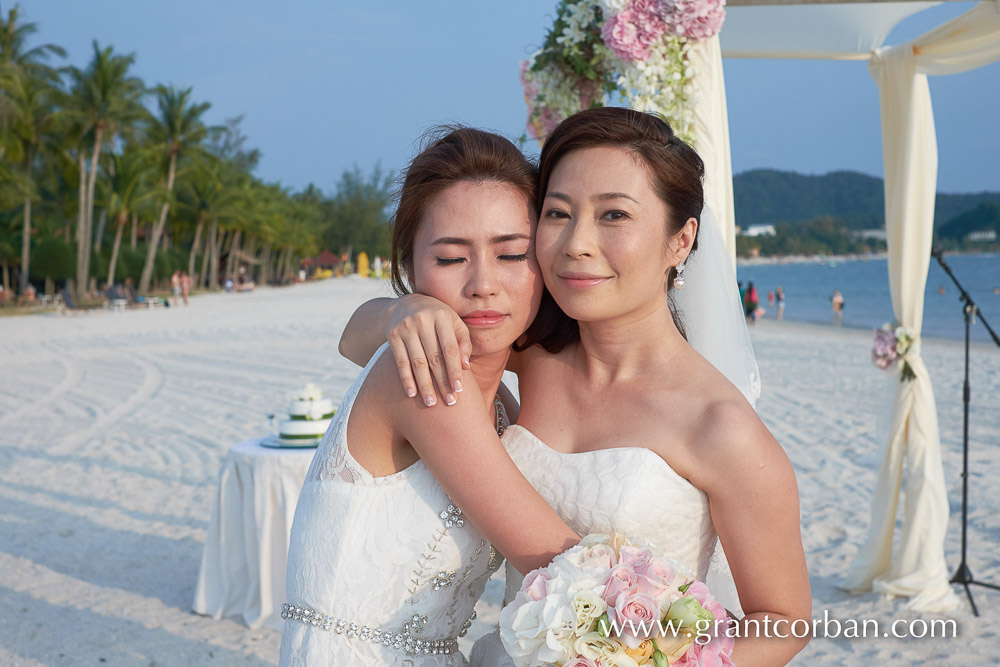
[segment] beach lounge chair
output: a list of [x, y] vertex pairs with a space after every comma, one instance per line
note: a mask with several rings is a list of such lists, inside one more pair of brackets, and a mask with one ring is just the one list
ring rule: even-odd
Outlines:
[[94, 306], [81, 306], [76, 303], [71, 294], [66, 288], [63, 288], [60, 293], [61, 297], [61, 302], [57, 303], [59, 313], [64, 314], [68, 312], [75, 314], [83, 312], [92, 312], [98, 307]]
[[106, 305], [114, 312], [123, 312], [129, 304], [128, 299], [126, 298], [121, 286], [117, 285], [111, 285], [105, 292], [105, 296], [107, 300]]

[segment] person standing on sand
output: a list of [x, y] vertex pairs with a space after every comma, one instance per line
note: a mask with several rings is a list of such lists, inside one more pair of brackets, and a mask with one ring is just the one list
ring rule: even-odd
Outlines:
[[180, 285], [182, 298], [185, 306], [189, 305], [189, 295], [192, 284], [192, 280], [185, 270], [180, 273]]
[[758, 292], [752, 281], [748, 282], [744, 300], [744, 309], [746, 318], [749, 323], [755, 323], [758, 315], [757, 311], [759, 304], [759, 299]]
[[832, 297], [831, 298], [834, 320], [837, 325], [841, 324], [845, 299], [839, 291], [835, 289]]
[[180, 271], [178, 270], [173, 273], [171, 277], [171, 282], [173, 297], [173, 306], [176, 307], [179, 305], [179, 300], [181, 293], [181, 282]]
[[782, 321], [783, 317], [783, 313], [785, 305], [785, 296], [783, 290], [781, 286], [777, 287], [775, 292], [777, 305], [777, 319]]

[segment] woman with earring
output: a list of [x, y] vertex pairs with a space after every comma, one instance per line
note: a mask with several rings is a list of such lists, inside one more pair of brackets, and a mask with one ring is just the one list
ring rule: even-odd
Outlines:
[[[669, 307], [681, 280], [684, 295], [699, 288], [689, 269], [704, 249], [718, 260], [719, 242], [694, 252], [714, 223], [699, 224], [703, 206], [701, 159], [661, 119], [628, 109], [606, 108], [583, 111], [564, 121], [546, 142], [541, 157], [536, 252], [547, 290], [537, 321], [542, 333], [519, 342], [506, 367], [517, 374], [522, 405], [519, 420], [502, 438], [512, 459], [534, 487], [578, 534], [616, 532], [646, 539], [662, 554], [686, 562], [701, 580], [707, 577], [717, 537], [728, 555], [747, 630], [760, 622], [784, 629], [786, 637], [739, 636], [732, 660], [739, 665], [784, 665], [809, 639], [787, 633], [793, 622], [810, 618], [809, 584], [799, 530], [798, 497], [792, 465], [747, 400], [759, 382], [746, 360], [745, 327], [705, 332], [720, 355], [710, 363], [685, 339], [705, 313], [743, 320], [734, 279], [720, 278], [733, 267], [716, 261], [698, 275], [721, 282], [710, 298], [691, 301], [679, 313]], [[340, 348], [352, 359], [362, 362], [388, 324], [388, 336], [406, 392], [427, 401], [433, 390], [431, 370], [448, 403], [457, 401], [452, 380], [467, 346], [465, 327], [448, 309], [423, 297], [408, 297], [397, 302], [375, 301], [363, 306], [345, 332]], [[474, 664], [503, 664], [503, 654], [494, 635], [477, 645]], [[508, 600], [517, 588], [521, 577], [508, 567]], [[727, 376], [741, 383], [742, 393], [718, 368], [736, 369]]]

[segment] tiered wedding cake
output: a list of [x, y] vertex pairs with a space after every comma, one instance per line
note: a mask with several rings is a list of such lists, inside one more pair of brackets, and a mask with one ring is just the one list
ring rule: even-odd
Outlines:
[[288, 419], [281, 420], [278, 425], [278, 436], [281, 441], [304, 446], [318, 443], [325, 433], [331, 422], [336, 410], [331, 400], [322, 398], [322, 390], [310, 383], [295, 393], [288, 409]]

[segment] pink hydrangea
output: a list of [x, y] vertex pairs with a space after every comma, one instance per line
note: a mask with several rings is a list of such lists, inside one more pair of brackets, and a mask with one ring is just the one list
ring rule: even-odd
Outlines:
[[676, 34], [692, 40], [702, 40], [713, 36], [720, 31], [725, 17], [725, 0], [665, 0], [667, 19]]
[[872, 362], [879, 368], [884, 370], [890, 367], [897, 360], [898, 356], [896, 352], [896, 337], [894, 331], [883, 329], [875, 330], [874, 344], [872, 350]]
[[669, 26], [665, 20], [666, 6], [662, 0], [630, 0], [623, 10], [605, 21], [602, 31], [602, 37], [606, 45], [622, 60], [647, 60], [650, 56], [650, 47], [662, 38]]

